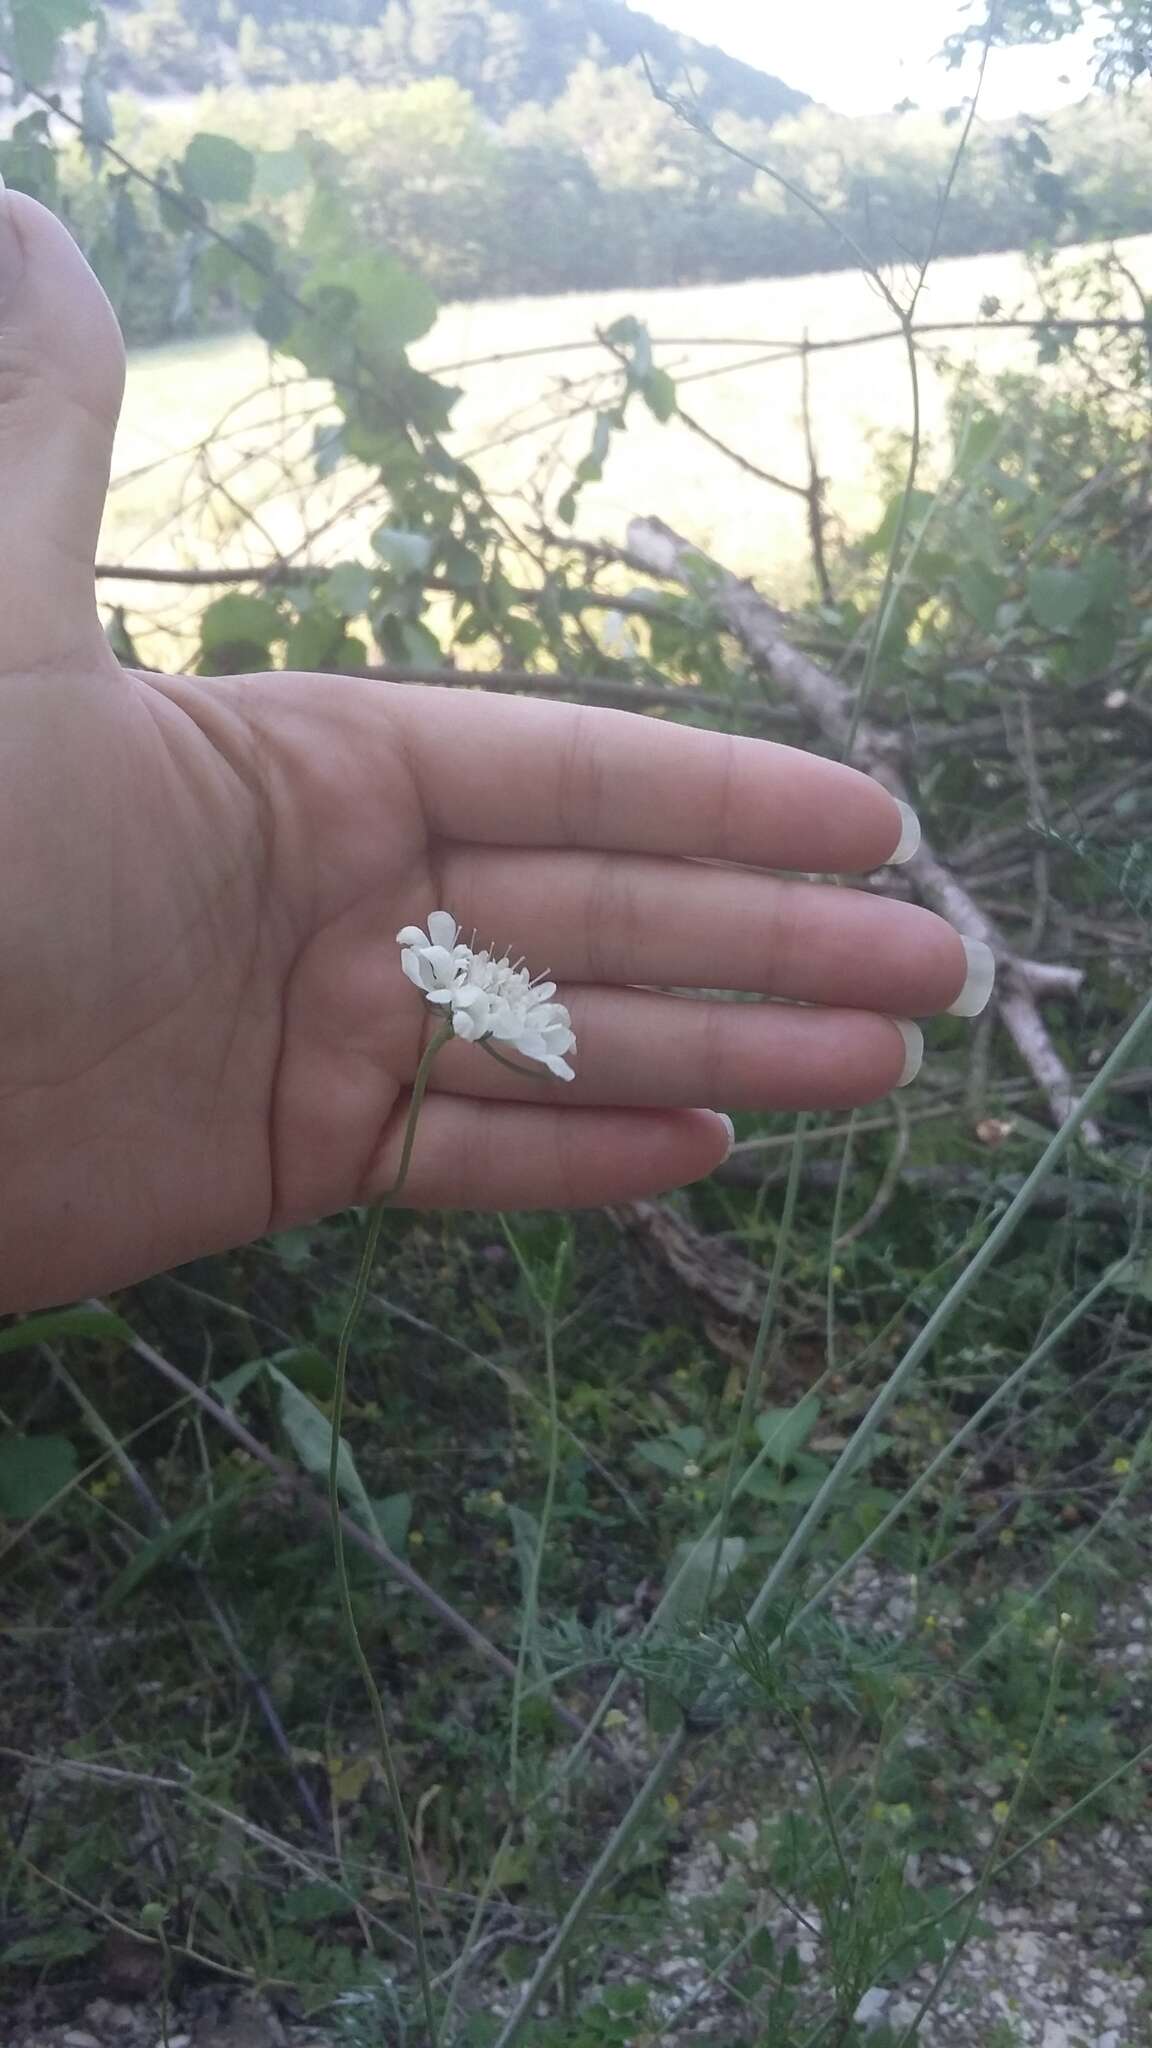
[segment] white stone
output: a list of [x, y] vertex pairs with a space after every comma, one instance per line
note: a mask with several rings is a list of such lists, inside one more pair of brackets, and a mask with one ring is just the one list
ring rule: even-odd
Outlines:
[[1045, 2023], [1040, 2048], [1076, 2048], [1076, 2043], [1062, 2022], [1050, 2017]]
[[888, 2009], [892, 1995], [890, 1991], [880, 1987], [873, 1987], [866, 1992], [860, 2000], [853, 2016], [855, 2023], [864, 2027], [875, 2026], [883, 2019]]

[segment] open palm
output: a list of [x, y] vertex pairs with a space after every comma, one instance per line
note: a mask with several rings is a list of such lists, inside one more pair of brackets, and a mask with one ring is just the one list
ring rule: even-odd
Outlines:
[[[394, 1178], [412, 1077], [434, 1019], [400, 971], [395, 932], [441, 906], [558, 980], [578, 1036], [575, 1083], [518, 1077], [462, 1042], [448, 1045], [436, 1066], [404, 1200], [424, 1206], [568, 1206], [621, 1200], [706, 1174], [725, 1154], [726, 1130], [711, 1108], [856, 1105], [887, 1092], [902, 1077], [907, 1042], [892, 1018], [929, 1014], [953, 1002], [968, 966], [957, 934], [927, 911], [772, 873], [864, 872], [893, 854], [902, 824], [891, 797], [864, 776], [771, 744], [681, 729], [626, 714], [303, 673], [202, 679], [123, 672], [110, 653], [96, 615], [92, 568], [122, 382], [121, 338], [101, 292], [64, 229], [33, 201], [12, 197], [0, 211], [0, 693], [3, 708], [0, 804], [0, 1307], [31, 1307], [130, 1279], [372, 1197]], [[789, 999], [768, 1006], [715, 1000], [726, 989]]]

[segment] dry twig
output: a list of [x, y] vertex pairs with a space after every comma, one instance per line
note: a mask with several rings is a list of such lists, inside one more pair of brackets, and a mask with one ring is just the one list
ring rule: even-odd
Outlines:
[[[1058, 1123], [1063, 1123], [1078, 1100], [1071, 1076], [1038, 1010], [1038, 997], [1075, 994], [1084, 980], [1080, 970], [1024, 960], [1011, 948], [1001, 932], [926, 841], [904, 871], [922, 898], [968, 937], [986, 942], [996, 955], [1001, 975], [1000, 1015], [1021, 1056], [1043, 1092]], [[847, 751], [853, 732], [853, 693], [789, 642], [789, 619], [745, 581], [711, 563], [712, 589], [719, 614], [728, 628], [833, 744]], [[628, 530], [628, 554], [650, 574], [674, 582], [699, 581], [700, 552], [657, 518], [632, 520]], [[861, 719], [855, 729], [851, 757], [901, 800], [910, 800], [902, 772], [904, 741], [890, 730]], [[1098, 1145], [1102, 1140], [1096, 1124], [1084, 1124], [1084, 1142]], [[685, 574], [689, 562], [696, 566], [694, 579]]]

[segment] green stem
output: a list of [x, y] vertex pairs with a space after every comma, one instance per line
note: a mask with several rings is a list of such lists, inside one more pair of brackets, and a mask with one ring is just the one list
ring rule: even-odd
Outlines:
[[725, 1472], [708, 1581], [701, 1611], [701, 1624], [705, 1623], [715, 1595], [730, 1514], [736, 1490], [736, 1470], [760, 1393], [768, 1341], [774, 1325], [779, 1294], [790, 1243], [806, 1139], [810, 1118], [804, 1113], [796, 1119], [788, 1174], [771, 1271], [732, 1445]]
[[1062, 1634], [1057, 1636], [1042, 1713], [1030, 1751], [997, 1834], [984, 1871], [968, 1897], [964, 1924], [951, 1950], [925, 1994], [909, 2025], [897, 2044], [897, 2048], [913, 2048], [922, 2023], [939, 1999], [971, 1938], [980, 1907], [992, 1882], [997, 1856], [1011, 1828], [1026, 1787], [1032, 1776], [1047, 1736], [1055, 1709], [1060, 1668], [1065, 1645]]
[[689, 1739], [683, 1727], [668, 1742], [622, 1820], [590, 1870], [525, 1989], [518, 2006], [493, 2043], [493, 2048], [514, 2048], [526, 2039], [526, 2028], [543, 1997], [559, 1973], [594, 1902], [638, 1832], [654, 1802], [681, 1759]]
[[902, 1497], [789, 1622], [789, 1634], [804, 1623], [897, 1523], [938, 1472], [969, 1438], [978, 1433], [995, 1409], [1015, 1392], [1064, 1340], [1104, 1293], [1115, 1286], [1111, 1272], [1103, 1276], [1008, 1378], [1004, 1380], [921, 1471]]
[[1072, 1145], [1080, 1129], [1106, 1095], [1116, 1075], [1123, 1069], [1152, 1027], [1152, 1000], [1150, 996], [1082, 1097], [984, 1243], [925, 1324], [861, 1422], [853, 1438], [828, 1475], [767, 1576], [748, 1613], [747, 1626], [756, 1627], [775, 1596], [779, 1586], [802, 1555], [847, 1480], [852, 1476], [881, 1422], [970, 1293], [972, 1293], [1014, 1233], [1033, 1200]]
[[[543, 1561], [554, 1510], [558, 1476], [560, 1426], [555, 1347], [556, 1312], [568, 1243], [566, 1238], [557, 1257], [549, 1300], [540, 1303], [543, 1311], [548, 1435], [548, 1458], [545, 1492], [530, 1566], [524, 1590], [524, 1610], [514, 1678], [510, 1746], [509, 1797], [515, 1808], [519, 1789], [520, 1740], [527, 1661], [537, 1622]], [[528, 1268], [505, 1220], [504, 1228], [523, 1272], [528, 1276]]]
[[348, 1363], [352, 1338], [364, 1306], [379, 1243], [383, 1220], [390, 1202], [402, 1192], [409, 1172], [418, 1119], [435, 1058], [453, 1032], [449, 1020], [433, 1035], [421, 1058], [414, 1082], [397, 1176], [392, 1188], [371, 1208], [353, 1293], [338, 1340], [333, 1397], [327, 1491], [333, 1539], [335, 1568], [344, 1628], [369, 1698], [378, 1747], [398, 1835], [413, 1930], [418, 1975], [430, 2044], [437, 2040], [436, 2013], [424, 1935], [421, 1902], [409, 1828], [380, 1694], [359, 1634], [351, 1596], [340, 1507], [339, 1470]]

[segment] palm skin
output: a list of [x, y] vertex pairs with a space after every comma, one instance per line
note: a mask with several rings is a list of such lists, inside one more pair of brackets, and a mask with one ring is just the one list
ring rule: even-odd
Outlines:
[[[892, 1017], [932, 1014], [956, 998], [968, 966], [957, 934], [924, 910], [780, 875], [866, 871], [892, 854], [901, 826], [890, 796], [863, 776], [787, 749], [581, 708], [305, 674], [196, 679], [122, 671], [108, 649], [95, 608], [92, 569], [123, 376], [120, 338], [101, 292], [63, 228], [29, 199], [0, 200], [0, 704], [0, 1015], [0, 1309], [24, 1309], [105, 1288], [379, 1195], [394, 1178], [413, 1075], [435, 1020], [400, 972], [395, 932], [443, 906], [558, 979], [578, 1032], [577, 1081], [521, 1080], [468, 1045], [451, 1044], [437, 1061], [404, 1200], [418, 1206], [572, 1207], [654, 1192], [712, 1171], [727, 1147], [714, 1107], [846, 1106], [884, 1095], [898, 1080], [906, 1050]], [[764, 1007], [660, 992], [743, 990], [787, 999]]]

